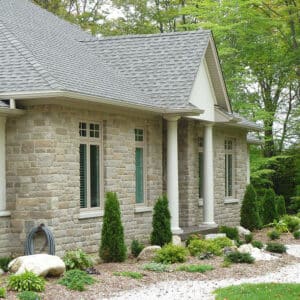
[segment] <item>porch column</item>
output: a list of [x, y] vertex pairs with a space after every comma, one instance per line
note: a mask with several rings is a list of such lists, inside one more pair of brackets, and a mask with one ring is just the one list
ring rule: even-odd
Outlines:
[[6, 176], [5, 147], [5, 128], [6, 118], [0, 116], [0, 216], [5, 216], [9, 215], [9, 213], [6, 209]]
[[213, 156], [214, 152], [213, 145], [213, 128], [212, 124], [206, 124], [204, 127], [204, 145], [203, 149], [204, 159], [204, 170], [203, 187], [204, 209], [204, 220], [203, 225], [215, 225], [214, 218], [214, 172], [213, 167], [214, 169]]
[[178, 133], [177, 126], [177, 122], [180, 117], [176, 116], [177, 117], [166, 117], [167, 123], [167, 195], [169, 203], [169, 208], [171, 216], [171, 229], [173, 234], [177, 234], [182, 233], [182, 229], [179, 226], [179, 196], [178, 173], [178, 142], [177, 137]]

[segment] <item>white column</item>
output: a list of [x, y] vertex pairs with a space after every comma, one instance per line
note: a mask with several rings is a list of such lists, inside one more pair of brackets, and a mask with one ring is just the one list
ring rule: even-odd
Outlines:
[[167, 117], [167, 178], [167, 195], [169, 203], [169, 208], [171, 216], [171, 229], [173, 234], [177, 234], [182, 233], [182, 229], [179, 226], [179, 196], [178, 173], [178, 155], [177, 122], [180, 117]]
[[247, 184], [250, 184], [250, 145], [247, 145]]
[[5, 128], [6, 118], [4, 117], [0, 117], [0, 216], [5, 216], [10, 214], [6, 210], [6, 178], [5, 149]]
[[214, 169], [213, 156], [214, 152], [213, 145], [213, 129], [212, 124], [207, 124], [204, 128], [204, 145], [203, 149], [204, 155], [204, 169], [203, 176], [204, 174], [203, 183], [203, 187], [204, 209], [204, 220], [203, 224], [208, 225], [215, 225], [214, 218]]

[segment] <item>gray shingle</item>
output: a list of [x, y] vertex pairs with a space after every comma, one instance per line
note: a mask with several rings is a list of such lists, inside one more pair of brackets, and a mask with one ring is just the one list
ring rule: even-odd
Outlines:
[[187, 107], [188, 101], [194, 80], [201, 61], [204, 56], [208, 43], [210, 35], [210, 31], [202, 30], [198, 30], [200, 31], [150, 35], [137, 35], [103, 38], [97, 40], [83, 41], [89, 48], [96, 52], [100, 60], [108, 64], [117, 69], [134, 83], [140, 89], [150, 95], [156, 105], [167, 107]]

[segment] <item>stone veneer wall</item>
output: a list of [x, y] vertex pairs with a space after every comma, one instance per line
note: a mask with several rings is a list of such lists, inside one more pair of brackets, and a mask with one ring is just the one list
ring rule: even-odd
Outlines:
[[[240, 212], [240, 203], [243, 197], [247, 181], [247, 153], [246, 132], [245, 130], [214, 126], [213, 130], [214, 164], [214, 177], [215, 221], [218, 225], [225, 225], [232, 226], [239, 224]], [[203, 137], [203, 125], [201, 122], [182, 118], [179, 122], [178, 136], [179, 144], [179, 181], [180, 194], [179, 198], [180, 208], [180, 226], [183, 227], [199, 226], [203, 220], [203, 206], [199, 206], [198, 187], [198, 154], [199, 150], [198, 141], [198, 137]], [[234, 179], [235, 185], [235, 193], [234, 198], [238, 200], [236, 203], [225, 203], [225, 186], [224, 182], [225, 174], [224, 141], [225, 137], [231, 138], [235, 139], [235, 173], [236, 175]]]
[[[158, 196], [162, 194], [162, 119], [147, 116], [100, 111], [90, 111], [55, 105], [29, 106], [25, 115], [7, 121], [7, 207], [12, 213], [11, 217], [6, 219], [1, 218], [0, 223], [5, 222], [6, 228], [10, 227], [11, 233], [0, 239], [1, 245], [11, 244], [7, 249], [6, 254], [14, 253], [22, 254], [26, 235], [32, 227], [43, 223], [51, 229], [55, 238], [57, 254], [61, 256], [65, 250], [81, 248], [88, 252], [97, 252], [99, 243], [102, 223], [102, 217], [79, 219], [79, 139], [78, 126], [80, 121], [103, 122], [103, 160], [104, 192], [111, 191], [117, 192], [121, 204], [122, 218], [127, 244], [134, 238], [146, 241], [151, 231], [152, 211], [135, 213], [135, 153], [134, 128], [142, 126], [146, 132], [146, 158], [147, 206], [151, 207]], [[100, 207], [103, 208], [103, 199]]]

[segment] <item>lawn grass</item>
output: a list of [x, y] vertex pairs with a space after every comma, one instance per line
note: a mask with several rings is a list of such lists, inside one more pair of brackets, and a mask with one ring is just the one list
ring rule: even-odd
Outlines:
[[268, 283], [264, 283], [262, 284], [245, 284], [218, 289], [214, 292], [216, 295], [216, 300], [269, 300], [274, 300], [272, 299], [281, 300], [300, 300], [300, 284], [290, 284]]

